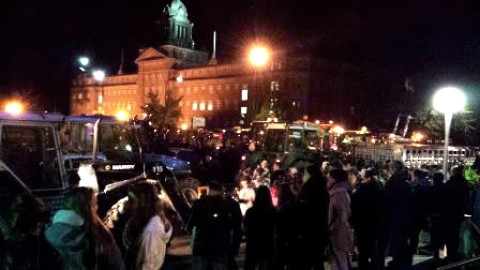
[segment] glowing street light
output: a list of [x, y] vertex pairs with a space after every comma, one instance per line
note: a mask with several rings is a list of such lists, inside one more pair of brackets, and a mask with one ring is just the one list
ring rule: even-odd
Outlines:
[[345, 133], [345, 129], [343, 127], [336, 125], [338, 126], [335, 126], [332, 128], [332, 132], [336, 134], [340, 135], [344, 133]]
[[24, 110], [24, 106], [21, 102], [17, 101], [9, 101], [11, 102], [7, 102], [5, 106], [5, 111], [10, 114], [16, 115], [21, 114]]
[[127, 112], [123, 110], [121, 110], [116, 113], [116, 118], [120, 121], [127, 121], [129, 118], [129, 116]]
[[463, 92], [457, 88], [451, 87], [442, 88], [436, 92], [433, 98], [433, 105], [434, 109], [444, 114], [445, 124], [444, 154], [443, 167], [444, 171], [444, 175], [447, 176], [448, 168], [448, 153], [449, 137], [451, 122], [454, 113], [458, 112], [464, 109], [466, 102], [466, 98]]
[[106, 75], [104, 71], [102, 70], [94, 70], [92, 73], [93, 78], [97, 81], [100, 82], [102, 82], [105, 78]]
[[92, 75], [94, 79], [94, 80], [98, 82], [100, 86], [100, 93], [98, 96], [98, 107], [97, 112], [101, 114], [104, 114], [104, 106], [103, 108], [104, 100], [104, 96], [105, 98], [104, 91], [103, 82], [104, 80], [106, 75], [104, 71], [102, 70], [97, 69], [92, 71]]
[[261, 67], [265, 66], [268, 61], [270, 57], [270, 53], [266, 47], [259, 46], [255, 46], [250, 50], [249, 55], [249, 60], [252, 65], [256, 67]]
[[85, 67], [89, 66], [90, 62], [90, 59], [89, 58], [85, 56], [82, 56], [78, 58], [78, 63], [79, 63], [81, 67]]

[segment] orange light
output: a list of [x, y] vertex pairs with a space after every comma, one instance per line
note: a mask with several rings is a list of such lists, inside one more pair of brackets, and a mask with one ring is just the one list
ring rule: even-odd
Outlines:
[[121, 110], [116, 113], [116, 118], [120, 121], [127, 121], [129, 117], [128, 113], [125, 111]]
[[24, 105], [21, 102], [17, 101], [9, 101], [11, 102], [7, 102], [5, 106], [5, 111], [8, 113], [16, 115], [23, 113], [24, 109]]
[[332, 129], [333, 132], [337, 134], [342, 134], [346, 131], [345, 130], [343, 127], [336, 125], [338, 126], [334, 126]]
[[184, 123], [181, 124], [181, 129], [185, 131], [186, 130], [188, 129], [188, 124]]
[[417, 142], [419, 142], [425, 139], [426, 136], [423, 133], [419, 132], [413, 132], [412, 137], [412, 141]]
[[249, 60], [251, 64], [257, 67], [261, 67], [265, 65], [268, 61], [270, 57], [270, 56], [269, 52], [267, 48], [262, 46], [254, 46], [250, 51], [249, 56]]

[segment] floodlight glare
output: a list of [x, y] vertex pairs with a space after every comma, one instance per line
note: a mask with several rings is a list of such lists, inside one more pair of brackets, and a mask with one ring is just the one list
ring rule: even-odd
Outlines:
[[269, 59], [269, 51], [264, 47], [256, 46], [258, 47], [254, 47], [250, 50], [249, 59], [251, 64], [258, 67], [264, 66], [268, 61]]
[[21, 114], [24, 110], [24, 106], [21, 102], [15, 101], [10, 101], [12, 102], [7, 102], [5, 106], [5, 111], [10, 114], [16, 115]]
[[457, 88], [451, 87], [446, 87], [441, 89], [436, 92], [433, 99], [433, 103], [434, 109], [440, 112], [445, 113], [455, 113], [460, 111], [464, 109], [466, 102], [466, 98], [463, 92]]
[[93, 78], [97, 81], [100, 82], [102, 82], [105, 78], [106, 75], [104, 71], [102, 70], [94, 70], [92, 73]]
[[90, 59], [88, 57], [82, 56], [83, 57], [79, 57], [78, 61], [81, 66], [84, 67], [88, 66], [90, 63]]

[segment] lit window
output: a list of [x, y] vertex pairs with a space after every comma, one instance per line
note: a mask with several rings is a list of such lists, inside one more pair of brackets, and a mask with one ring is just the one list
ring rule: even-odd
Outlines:
[[242, 101], [247, 101], [248, 99], [248, 89], [242, 89], [241, 95]]
[[196, 111], [198, 109], [198, 105], [197, 101], [193, 101], [192, 106], [192, 110]]
[[212, 101], [209, 101], [208, 104], [208, 110], [211, 111], [213, 110], [213, 105]]
[[200, 110], [203, 111], [205, 110], [205, 102], [201, 102], [200, 105]]
[[78, 94], [78, 99], [81, 100], [83, 98], [83, 94], [81, 93]]
[[278, 81], [271, 81], [271, 87], [270, 85], [271, 91], [276, 91], [280, 90], [280, 86]]
[[179, 107], [183, 107], [183, 101], [179, 101]]
[[132, 109], [132, 105], [131, 104], [127, 104], [127, 110], [131, 110]]
[[103, 97], [100, 93], [100, 95], [98, 95], [98, 103], [103, 103]]
[[247, 107], [241, 107], [241, 114], [247, 114]]

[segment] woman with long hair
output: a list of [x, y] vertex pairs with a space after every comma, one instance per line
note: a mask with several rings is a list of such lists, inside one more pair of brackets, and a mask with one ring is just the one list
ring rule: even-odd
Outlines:
[[126, 225], [123, 233], [124, 245], [128, 247], [126, 262], [128, 269], [156, 270], [161, 268], [164, 262], [166, 252], [167, 244], [172, 235], [172, 226], [166, 215], [156, 189], [153, 185], [147, 182], [142, 182], [133, 186], [128, 195], [130, 207], [132, 207], [132, 215]]
[[244, 219], [244, 228], [247, 239], [246, 248], [245, 269], [247, 270], [259, 268], [260, 269], [268, 269], [272, 266], [274, 246], [274, 233], [276, 217], [276, 211], [273, 205], [269, 188], [266, 186], [261, 186], [257, 188], [256, 193], [255, 200], [252, 207], [246, 211]]
[[112, 236], [108, 230], [103, 224], [97, 213], [97, 203], [96, 196], [93, 189], [85, 187], [77, 187], [70, 191], [65, 199], [63, 207], [54, 215], [51, 226], [46, 230], [45, 234], [47, 239], [51, 244], [61, 255], [63, 264], [63, 269], [124, 269], [124, 264], [121, 254]]

